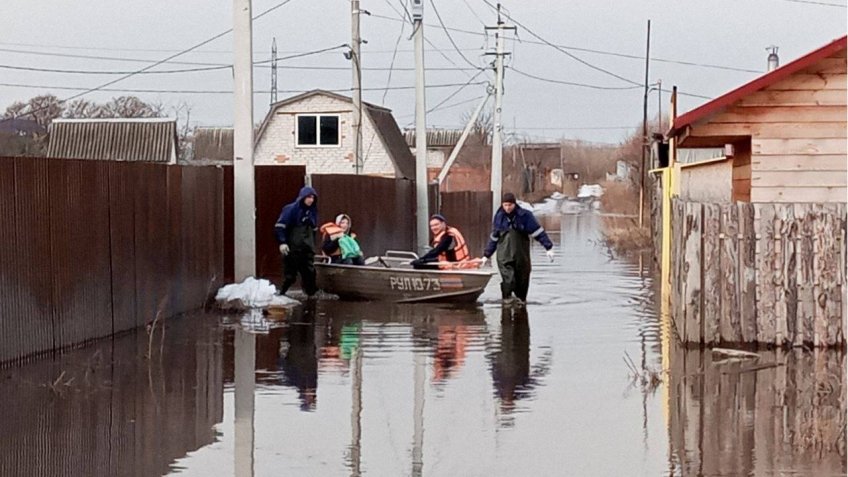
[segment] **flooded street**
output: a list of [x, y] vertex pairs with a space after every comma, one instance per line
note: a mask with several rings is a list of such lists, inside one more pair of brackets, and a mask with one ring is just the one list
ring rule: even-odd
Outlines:
[[[460, 308], [432, 305], [397, 305], [321, 301], [285, 317], [240, 322], [204, 314], [170, 320], [163, 334], [139, 332], [3, 371], [0, 385], [7, 408], [0, 431], [0, 475], [257, 475], [362, 475], [385, 476], [420, 475], [714, 476], [845, 475], [845, 381], [843, 352], [770, 352], [760, 361], [774, 365], [757, 371], [738, 363], [716, 365], [710, 352], [674, 347], [659, 312], [648, 261], [614, 259], [597, 243], [600, 218], [588, 214], [546, 224], [557, 249], [556, 263], [548, 263], [540, 247], [533, 246], [534, 269], [527, 308], [501, 306], [497, 279], [492, 281], [478, 306]], [[646, 377], [656, 372], [663, 383], [633, 381], [626, 358]]]

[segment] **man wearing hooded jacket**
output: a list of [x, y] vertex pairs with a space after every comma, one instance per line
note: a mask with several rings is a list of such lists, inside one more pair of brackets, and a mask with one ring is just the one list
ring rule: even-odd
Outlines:
[[317, 291], [314, 263], [315, 249], [315, 235], [318, 223], [317, 208], [317, 192], [312, 188], [307, 186], [302, 188], [296, 200], [283, 208], [275, 225], [275, 232], [281, 254], [283, 258], [283, 269], [284, 279], [280, 292], [284, 295], [295, 282], [298, 274], [300, 274], [303, 291], [311, 298]]
[[515, 195], [511, 193], [504, 193], [502, 200], [502, 205], [495, 214], [493, 221], [493, 230], [483, 256], [488, 260], [497, 250], [497, 260], [502, 280], [501, 287], [503, 300], [511, 300], [513, 293], [521, 302], [526, 301], [529, 285], [531, 269], [530, 248], [530, 239], [534, 238], [546, 249], [546, 253], [549, 259], [553, 260], [553, 245], [545, 231], [531, 212], [517, 205]]

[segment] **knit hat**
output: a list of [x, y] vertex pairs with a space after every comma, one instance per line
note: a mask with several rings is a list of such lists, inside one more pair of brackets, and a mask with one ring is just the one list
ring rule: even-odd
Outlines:
[[509, 203], [516, 204], [516, 198], [514, 194], [510, 192], [508, 192], [503, 194], [502, 198], [502, 202], [505, 203]]

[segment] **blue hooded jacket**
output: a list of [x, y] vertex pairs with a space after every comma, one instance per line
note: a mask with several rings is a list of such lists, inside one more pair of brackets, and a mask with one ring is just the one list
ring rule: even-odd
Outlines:
[[488, 258], [492, 256], [496, 250], [499, 239], [512, 229], [527, 235], [537, 240], [546, 250], [550, 250], [554, 246], [543, 228], [536, 219], [532, 212], [522, 208], [516, 204], [514, 212], [510, 217], [501, 206], [494, 217], [492, 226], [493, 230], [488, 243], [484, 251], [484, 256]]
[[[290, 243], [292, 230], [296, 227], [301, 226], [307, 227], [313, 231], [317, 230], [318, 219], [317, 210], [317, 204], [318, 196], [316, 191], [311, 187], [305, 186], [300, 191], [296, 200], [288, 205], [284, 206], [275, 225], [275, 232], [277, 239], [280, 244]], [[304, 204], [304, 199], [311, 194], [315, 197], [312, 205], [308, 207]]]

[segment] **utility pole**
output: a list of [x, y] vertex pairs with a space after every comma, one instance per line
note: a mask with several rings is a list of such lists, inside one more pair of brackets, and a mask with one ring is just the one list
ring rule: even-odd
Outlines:
[[504, 64], [503, 58], [510, 53], [504, 53], [504, 34], [505, 30], [517, 31], [515, 26], [506, 26], [502, 20], [500, 13], [501, 6], [498, 2], [498, 16], [497, 27], [486, 27], [486, 30], [495, 30], [496, 40], [495, 65], [496, 74], [495, 87], [495, 102], [493, 118], [494, 124], [492, 143], [491, 190], [493, 195], [492, 212], [496, 212], [501, 204], [502, 175], [503, 165], [502, 155], [503, 151], [502, 140], [502, 107]]
[[423, 0], [412, 0], [412, 10], [414, 34], [414, 44], [416, 71], [416, 106], [415, 110], [416, 136], [416, 197], [417, 207], [416, 211], [417, 233], [417, 253], [422, 254], [427, 250], [429, 234], [428, 227], [429, 208], [427, 170], [426, 107], [425, 94], [424, 48], [423, 25]]
[[234, 163], [233, 169], [234, 183], [234, 281], [239, 282], [250, 276], [254, 276], [256, 260], [254, 167], [253, 160], [253, 126], [252, 23], [251, 0], [233, 0], [234, 28]]
[[255, 335], [239, 326], [235, 331], [234, 342], [234, 382], [235, 386], [234, 407], [234, 432], [235, 436], [234, 453], [234, 476], [239, 477], [252, 477], [254, 473], [255, 403], [255, 369], [256, 339]]
[[359, 175], [362, 171], [361, 122], [362, 111], [361, 100], [361, 61], [360, 52], [361, 48], [360, 23], [360, 0], [351, 0], [351, 33], [352, 37], [351, 46], [351, 53], [353, 88], [352, 94], [353, 110], [353, 133], [355, 168], [355, 173]]
[[649, 61], [650, 55], [650, 40], [651, 20], [647, 21], [647, 41], [645, 63], [645, 74], [643, 104], [643, 121], [642, 130], [641, 153], [641, 178], [639, 204], [639, 225], [641, 228], [644, 224], [645, 190], [647, 174], [646, 165], [646, 150], [648, 142], [647, 126], [648, 94]]
[[276, 40], [275, 36], [272, 40], [271, 57], [271, 83], [270, 104], [272, 105], [277, 102], [277, 76], [278, 72], [277, 63], [277, 51]]

